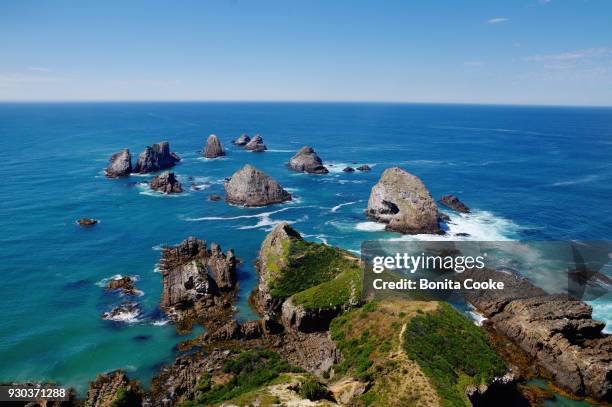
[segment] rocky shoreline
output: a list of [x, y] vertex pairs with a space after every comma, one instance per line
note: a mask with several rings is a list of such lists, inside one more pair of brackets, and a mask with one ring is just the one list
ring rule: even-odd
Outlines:
[[[263, 240], [256, 261], [258, 280], [249, 300], [260, 319], [242, 322], [233, 319], [238, 288], [237, 269], [239, 263], [232, 249], [223, 252], [220, 246], [190, 236], [176, 246], [164, 248], [159, 264], [163, 284], [160, 307], [181, 334], [189, 331], [197, 324], [207, 328], [205, 333], [180, 345], [175, 362], [161, 368], [148, 392], [120, 371], [100, 375], [91, 385], [84, 404], [90, 406], [132, 405], [137, 406], [255, 405], [336, 406], [462, 405], [488, 405], [510, 403], [535, 406], [551, 394], [540, 393], [524, 383], [531, 377], [544, 377], [577, 397], [587, 397], [606, 403], [612, 403], [612, 337], [602, 332], [604, 324], [592, 319], [592, 308], [583, 302], [561, 295], [549, 295], [523, 278], [491, 270], [467, 270], [461, 278], [504, 280], [507, 290], [467, 296], [468, 301], [487, 319], [480, 329], [446, 303], [434, 301], [385, 300], [365, 303], [361, 298], [362, 280], [360, 259], [343, 249], [305, 240], [296, 229], [286, 222], [276, 225]], [[395, 166], [384, 170], [372, 190], [363, 216], [385, 225], [386, 230], [405, 234], [443, 234], [450, 217], [441, 212], [421, 178]], [[224, 181], [226, 203], [247, 207], [285, 203], [293, 197], [272, 177], [247, 164]], [[113, 154], [105, 174], [110, 178], [124, 177], [132, 173], [150, 173], [170, 168], [181, 160], [165, 141], [146, 148], [133, 168], [129, 149]], [[304, 145], [286, 164], [291, 171], [324, 176], [329, 170], [312, 147]], [[164, 172], [151, 180], [151, 188], [168, 194], [183, 191], [173, 172]], [[231, 143], [250, 152], [266, 152], [262, 137], [243, 134]], [[123, 277], [109, 281], [106, 288], [129, 296], [136, 292], [133, 278]], [[226, 155], [218, 136], [210, 135], [201, 154], [210, 159]], [[124, 313], [139, 314], [138, 304], [125, 301], [104, 315], [105, 319], [116, 320]], [[443, 195], [439, 202], [458, 213], [470, 213], [470, 208], [454, 195]], [[431, 343], [442, 339], [462, 350], [460, 356], [446, 357], [443, 368], [434, 363], [446, 350], [444, 345]], [[373, 169], [367, 165], [343, 168], [350, 178]], [[221, 195], [209, 195], [210, 200], [220, 201]], [[469, 365], [476, 359], [480, 372]]]

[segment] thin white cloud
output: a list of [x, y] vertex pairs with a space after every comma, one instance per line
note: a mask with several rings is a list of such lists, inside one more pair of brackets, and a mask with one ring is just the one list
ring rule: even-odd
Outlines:
[[508, 18], [498, 17], [497, 17], [487, 20], [488, 25], [489, 24], [495, 24], [502, 23], [510, 20]]
[[464, 64], [464, 66], [473, 67], [479, 67], [485, 64], [481, 61], [465, 61]]
[[0, 87], [14, 86], [47, 83], [51, 83], [62, 82], [66, 80], [65, 78], [59, 78], [46, 76], [30, 75], [16, 73], [4, 74], [0, 73]]
[[608, 48], [588, 48], [590, 49], [585, 49], [553, 54], [543, 54], [530, 56], [523, 58], [524, 61], [533, 62], [549, 62], [570, 61], [581, 60], [585, 59], [612, 55], [612, 49]]
[[48, 68], [44, 67], [29, 67], [28, 69], [29, 71], [42, 72], [49, 72], [52, 71]]

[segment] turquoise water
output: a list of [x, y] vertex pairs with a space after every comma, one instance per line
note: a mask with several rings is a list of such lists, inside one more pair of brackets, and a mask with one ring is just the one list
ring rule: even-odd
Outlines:
[[[5, 181], [0, 191], [1, 259], [0, 380], [55, 380], [83, 391], [97, 373], [123, 367], [131, 376], [147, 382], [160, 365], [173, 359], [175, 345], [186, 338], [178, 335], [157, 308], [161, 290], [161, 277], [155, 270], [161, 245], [178, 243], [190, 234], [232, 249], [244, 260], [240, 268], [239, 318], [253, 318], [246, 299], [257, 279], [252, 262], [265, 235], [278, 221], [291, 221], [307, 238], [358, 251], [362, 240], [399, 238], [365, 219], [362, 213], [371, 188], [385, 168], [398, 165], [421, 177], [436, 198], [445, 193], [457, 193], [475, 212], [470, 215], [453, 215], [452, 232], [466, 232], [478, 240], [519, 239], [610, 239], [612, 234], [612, 109], [439, 105], [251, 103], [154, 103], [92, 104], [0, 104], [0, 141], [5, 158], [0, 170]], [[187, 187], [189, 176], [204, 189], [173, 197], [154, 195], [140, 184], [149, 177], [109, 180], [101, 173], [111, 153], [127, 146], [136, 156], [145, 146], [165, 139], [184, 160], [174, 170]], [[206, 200], [209, 194], [222, 192], [222, 180], [248, 162], [270, 174], [297, 197], [292, 203], [248, 210]], [[139, 276], [141, 316], [129, 323], [102, 321], [100, 315], [122, 300], [99, 287], [103, 280], [117, 274]], [[313, 146], [332, 170], [327, 176], [295, 174], [283, 165], [305, 143]], [[228, 144], [242, 132], [261, 133], [270, 151], [263, 154], [247, 153]], [[229, 152], [226, 158], [211, 161], [200, 158], [199, 153], [208, 134], [217, 133]], [[609, 321], [612, 315], [609, 297], [596, 303], [596, 316]], [[342, 173], [343, 166], [368, 163], [374, 169], [369, 173]], [[73, 223], [80, 216], [100, 219], [98, 226], [84, 230]]]

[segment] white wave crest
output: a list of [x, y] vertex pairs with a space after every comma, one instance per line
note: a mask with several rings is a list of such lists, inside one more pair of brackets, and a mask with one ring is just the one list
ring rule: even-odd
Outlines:
[[386, 226], [386, 224], [369, 221], [365, 221], [367, 222], [362, 222], [358, 223], [355, 225], [355, 229], [362, 231], [375, 232], [384, 231]]
[[331, 212], [334, 213], [336, 212], [342, 207], [354, 204], [363, 201], [351, 201], [353, 202], [348, 202], [337, 205], [332, 208], [331, 207]]

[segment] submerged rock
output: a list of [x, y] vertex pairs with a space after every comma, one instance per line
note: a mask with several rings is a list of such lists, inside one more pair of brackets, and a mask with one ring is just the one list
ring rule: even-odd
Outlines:
[[397, 167], [386, 169], [377, 184], [372, 189], [365, 214], [378, 222], [387, 223], [387, 229], [405, 234], [440, 233], [438, 222], [438, 209], [428, 190], [419, 178]]
[[170, 152], [170, 145], [166, 140], [161, 142], [147, 147], [140, 155], [134, 168], [134, 173], [149, 173], [173, 167], [176, 163], [180, 161], [180, 157], [173, 152]]
[[130, 381], [122, 370], [118, 370], [109, 373], [98, 375], [94, 381], [90, 383], [86, 398], [84, 405], [86, 407], [103, 407], [126, 406], [140, 407], [142, 404], [143, 393], [137, 381]]
[[251, 139], [246, 133], [242, 133], [237, 139], [232, 142], [235, 145], [240, 146], [244, 146], [248, 144]]
[[343, 172], [352, 173], [350, 172], [355, 172], [355, 169], [349, 166], [343, 169]]
[[112, 155], [109, 160], [109, 164], [105, 171], [105, 175], [110, 178], [115, 178], [129, 176], [132, 171], [131, 155], [128, 149], [125, 149]]
[[457, 196], [453, 195], [445, 195], [440, 198], [440, 201], [443, 205], [460, 213], [470, 213], [470, 209], [462, 202], [460, 200]]
[[280, 184], [272, 178], [261, 171], [247, 164], [241, 169], [232, 175], [229, 181], [224, 184], [227, 202], [233, 204], [247, 206], [261, 206], [288, 201], [292, 199], [291, 194], [282, 188]]
[[211, 201], [218, 201], [222, 200], [222, 196], [216, 194], [212, 194], [207, 198]]
[[256, 135], [245, 145], [245, 149], [250, 151], [257, 152], [263, 152], [268, 149], [267, 148], [263, 141], [263, 139], [260, 135]]
[[204, 157], [209, 158], [215, 158], [226, 155], [221, 143], [216, 135], [210, 135], [207, 140], [204, 150]]
[[107, 320], [118, 322], [135, 322], [141, 313], [140, 307], [137, 303], [131, 302], [125, 302], [107, 312], [103, 313], [102, 319]]
[[99, 221], [95, 219], [87, 218], [81, 218], [76, 221], [78, 225], [85, 227], [90, 227], [96, 225]]
[[163, 288], [160, 308], [168, 314], [169, 318], [176, 323], [179, 330], [189, 330], [193, 324], [197, 322], [207, 326], [214, 326], [222, 323], [231, 317], [236, 285], [236, 259], [231, 248], [225, 255], [217, 244], [212, 243], [209, 251], [205, 242], [194, 237], [189, 237], [177, 246], [164, 249], [160, 263], [160, 269], [163, 279]]
[[323, 166], [321, 158], [317, 154], [311, 146], [304, 146], [290, 159], [288, 166], [293, 170], [299, 172], [304, 172], [318, 174], [324, 174], [328, 173], [327, 167]]
[[166, 171], [159, 175], [153, 178], [150, 182], [150, 186], [153, 190], [167, 194], [179, 193], [183, 192], [181, 183], [178, 180], [173, 172]]
[[356, 168], [359, 171], [370, 171], [371, 169], [371, 167], [369, 165], [365, 164]]

